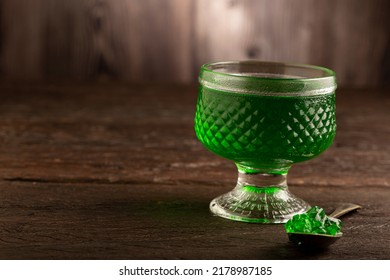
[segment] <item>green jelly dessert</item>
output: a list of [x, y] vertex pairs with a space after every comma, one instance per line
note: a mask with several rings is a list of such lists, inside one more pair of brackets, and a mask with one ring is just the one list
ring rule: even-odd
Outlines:
[[284, 225], [287, 233], [297, 233], [318, 234], [322, 234], [335, 236], [337, 234], [342, 234], [341, 229], [342, 223], [339, 219], [327, 216], [324, 210], [317, 206], [311, 208], [305, 213], [295, 215]]

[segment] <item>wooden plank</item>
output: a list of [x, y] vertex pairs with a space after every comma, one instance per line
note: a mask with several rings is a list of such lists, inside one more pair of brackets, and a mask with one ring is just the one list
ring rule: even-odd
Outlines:
[[135, 0], [117, 1], [78, 0], [60, 1], [39, 0], [32, 2], [17, 0], [2, 0], [0, 4], [0, 76], [13, 79], [76, 79], [80, 80], [113, 79], [141, 82], [149, 81], [194, 82], [200, 65], [209, 61], [222, 60], [254, 59], [315, 64], [330, 67], [338, 73], [338, 80], [341, 85], [358, 86], [374, 86], [388, 84], [389, 46], [390, 25], [389, 21], [390, 3], [385, 0], [352, 0], [340, 1], [280, 0], [272, 1], [212, 0], [151, 0], [139, 1]]
[[314, 1], [306, 0], [294, 1], [278, 0], [270, 2], [265, 0], [259, 1], [215, 1], [211, 4], [206, 0], [198, 1], [197, 26], [198, 61], [257, 59], [269, 61], [284, 61], [322, 65], [331, 68], [337, 72], [339, 83], [343, 85], [368, 86], [374, 86], [386, 82], [382, 74], [386, 71], [383, 59], [388, 64], [389, 58], [385, 58], [386, 51], [386, 43], [389, 32], [388, 14], [390, 10], [390, 5], [385, 1]]
[[289, 243], [282, 225], [262, 225], [234, 222], [212, 216], [208, 211], [208, 202], [222, 192], [229, 190], [231, 186], [208, 186], [196, 184], [179, 184], [173, 185], [155, 184], [127, 184], [123, 185], [79, 183], [60, 184], [33, 182], [4, 182], [0, 183], [1, 202], [0, 253], [0, 259], [174, 259], [388, 259], [390, 255], [389, 247], [385, 244], [389, 239], [389, 212], [386, 201], [390, 200], [390, 188], [371, 187], [369, 192], [365, 187], [356, 187], [353, 191], [343, 188], [322, 188], [307, 186], [290, 188], [298, 195], [331, 211], [335, 205], [346, 200], [361, 204], [365, 207], [356, 214], [343, 218], [344, 237], [325, 252], [310, 253], [298, 250], [294, 245]]
[[[122, 12], [122, 17], [128, 21], [126, 32], [123, 32], [123, 42], [117, 42], [124, 46], [123, 52], [128, 55], [122, 76], [129, 81], [168, 81], [183, 82], [194, 81], [196, 77], [198, 69], [195, 70], [194, 65], [193, 45], [195, 40], [193, 28], [194, 1], [186, 0], [176, 0], [160, 1], [150, 0], [141, 2], [127, 1], [127, 9]], [[117, 30], [121, 29], [121, 25], [117, 24]]]
[[43, 77], [43, 65], [42, 40], [45, 27], [42, 20], [42, 6], [45, 0], [38, 0], [33, 2], [25, 3], [25, 1], [0, 1], [0, 18], [1, 36], [0, 40], [1, 44], [0, 54], [1, 58], [0, 72], [3, 77], [10, 77], [16, 79], [39, 79]]

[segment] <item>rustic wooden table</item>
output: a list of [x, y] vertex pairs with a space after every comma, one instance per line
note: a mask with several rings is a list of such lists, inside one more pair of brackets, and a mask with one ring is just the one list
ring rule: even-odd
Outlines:
[[337, 103], [338, 133], [333, 146], [316, 159], [293, 167], [289, 175], [290, 190], [313, 204], [321, 206], [330, 211], [340, 202], [354, 202], [364, 206], [359, 212], [344, 218], [344, 237], [325, 252], [304, 252], [289, 243], [282, 225], [263, 225], [234, 222], [212, 216], [208, 209], [209, 200], [233, 188], [236, 178], [234, 164], [209, 152], [197, 141], [193, 129], [193, 120], [197, 91], [197, 86], [163, 85], [119, 85], [113, 84], [79, 85], [56, 84], [50, 85], [21, 85], [4, 83], [0, 85], [0, 259], [390, 259], [390, 94], [384, 90], [339, 90]]

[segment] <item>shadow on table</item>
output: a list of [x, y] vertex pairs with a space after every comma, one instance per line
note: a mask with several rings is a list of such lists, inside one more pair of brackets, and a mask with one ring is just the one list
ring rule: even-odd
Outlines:
[[139, 202], [116, 201], [115, 206], [111, 206], [111, 215], [121, 227], [128, 229], [128, 235], [127, 246], [142, 246], [143, 250], [137, 248], [137, 256], [141, 258], [166, 259], [318, 259], [325, 258], [326, 251], [313, 251], [303, 250], [289, 242], [284, 229], [282, 225], [267, 225], [238, 222], [227, 220], [214, 216], [209, 212], [209, 201], [197, 201], [182, 199], [165, 199], [160, 200]]

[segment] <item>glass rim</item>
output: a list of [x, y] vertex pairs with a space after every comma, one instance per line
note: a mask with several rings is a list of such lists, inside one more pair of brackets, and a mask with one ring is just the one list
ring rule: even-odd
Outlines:
[[[199, 81], [201, 85], [212, 89], [247, 94], [267, 95], [278, 96], [311, 96], [333, 94], [337, 86], [336, 81], [336, 74], [333, 70], [320, 66], [305, 64], [301, 64], [253, 60], [234, 61], [219, 61], [202, 64], [199, 76]], [[255, 72], [245, 73], [234, 73], [234, 71], [226, 71], [229, 66], [240, 67], [240, 66], [249, 67], [267, 67], [284, 69], [293, 72], [291, 70], [311, 72], [312, 77], [305, 77], [311, 75], [287, 75], [283, 77], [283, 73], [276, 73], [258, 72], [261, 76], [255, 76]], [[218, 71], [218, 68], [223, 70], [225, 66], [225, 71]], [[279, 75], [279, 77], [271, 76], [273, 75]], [[317, 72], [317, 76], [312, 74]]]

